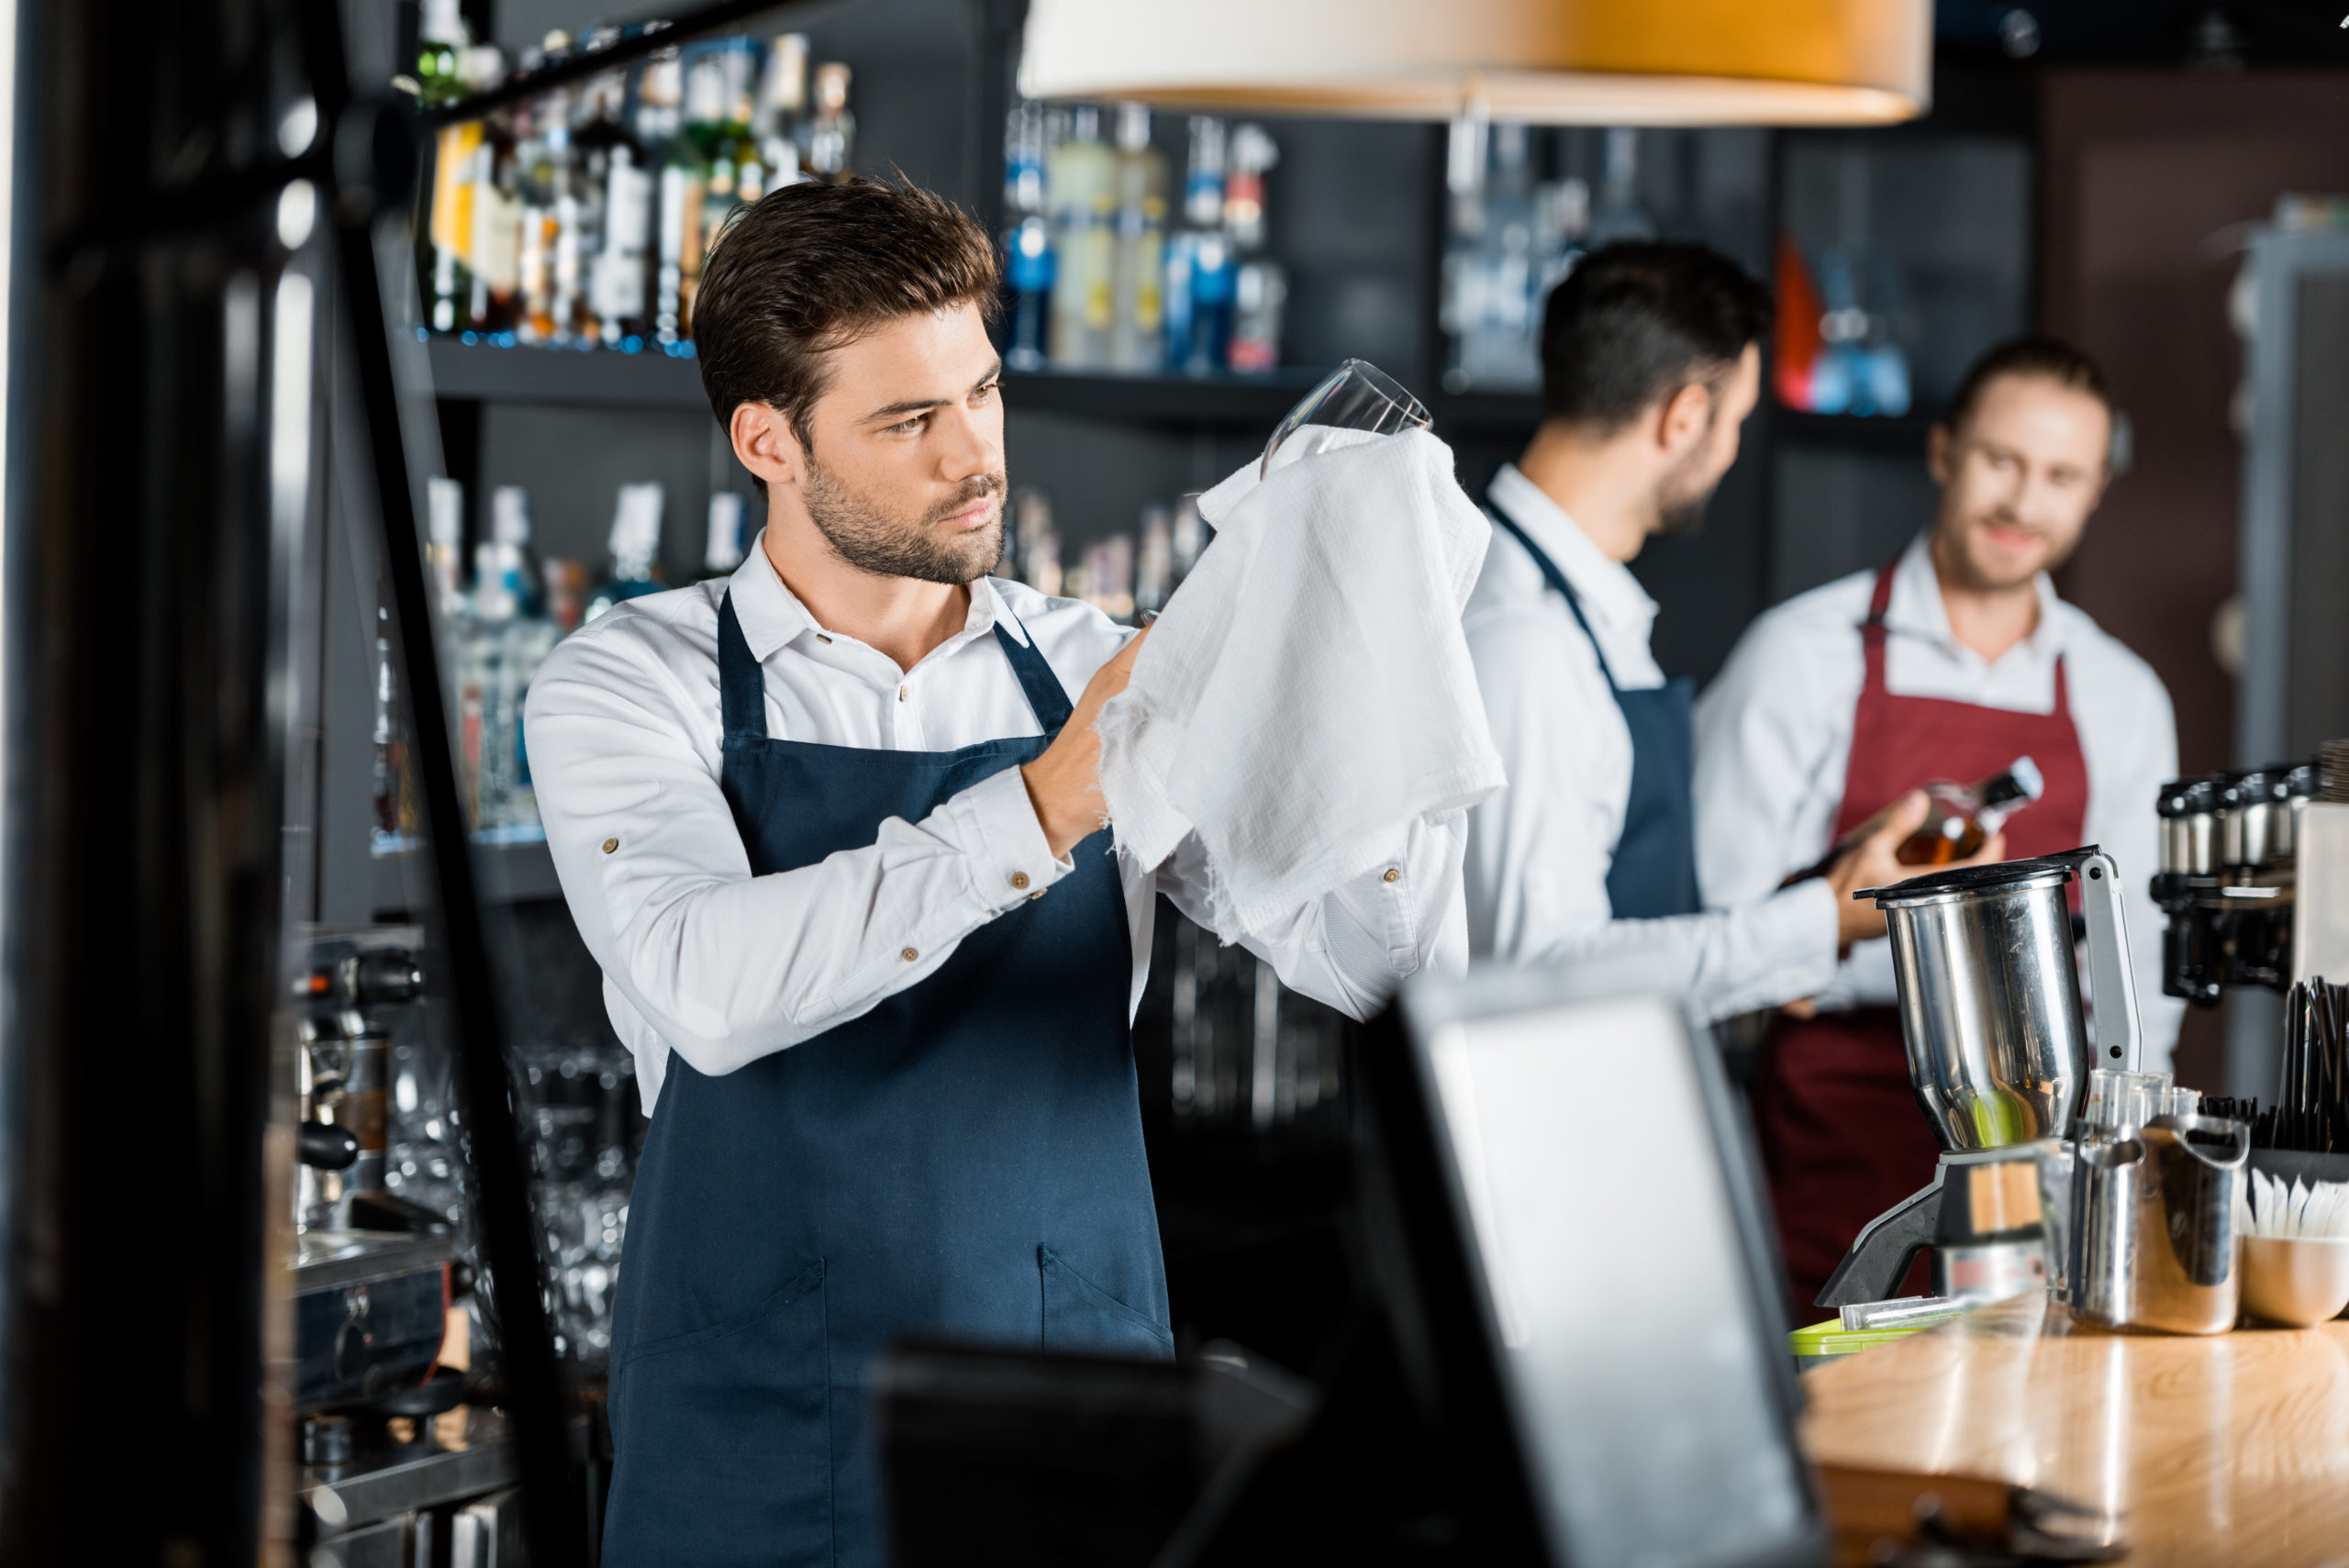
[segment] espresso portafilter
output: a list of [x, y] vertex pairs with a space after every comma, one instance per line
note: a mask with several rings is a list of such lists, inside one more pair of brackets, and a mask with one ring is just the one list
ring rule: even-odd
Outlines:
[[2047, 1284], [2041, 1162], [2053, 1162], [2080, 1108], [2091, 1060], [2067, 892], [2076, 879], [2081, 890], [2090, 983], [2097, 1005], [2098, 1054], [2112, 1069], [2136, 1070], [2139, 1031], [2117, 870], [2094, 845], [2055, 855], [1934, 873], [1854, 895], [1875, 900], [1886, 915], [1909, 1077], [1918, 1105], [1943, 1150], [1932, 1184], [1865, 1226], [1816, 1301], [1821, 1307], [1854, 1305], [1891, 1296], [1919, 1250], [1932, 1248], [1935, 1293], [1974, 1302], [2002, 1299]]

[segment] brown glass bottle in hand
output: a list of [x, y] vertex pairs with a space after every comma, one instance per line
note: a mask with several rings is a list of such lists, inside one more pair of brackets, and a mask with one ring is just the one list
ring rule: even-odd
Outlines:
[[1939, 779], [1921, 785], [1929, 800], [1927, 821], [1896, 851], [1896, 858], [1904, 864], [1931, 867], [1948, 864], [1973, 856], [2012, 815], [2040, 796], [2044, 784], [2033, 762], [2028, 756], [2019, 758], [2000, 773], [1970, 785]]

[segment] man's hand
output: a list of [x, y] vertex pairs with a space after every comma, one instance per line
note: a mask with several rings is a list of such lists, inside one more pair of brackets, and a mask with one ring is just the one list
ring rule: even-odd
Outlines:
[[[1830, 869], [1824, 877], [1838, 901], [1838, 947], [1847, 949], [1854, 942], [1885, 935], [1885, 917], [1873, 902], [1854, 900], [1851, 895], [1856, 889], [1884, 885], [1919, 875], [1931, 868], [1904, 864], [1896, 859], [1897, 848], [1924, 823], [1929, 805], [1923, 791], [1910, 790], [1860, 829], [1857, 840]], [[1951, 865], [1969, 866], [1997, 862], [2005, 857], [2003, 834], [1993, 836], [1975, 856]]]
[[1074, 846], [1106, 824], [1106, 805], [1097, 782], [1101, 746], [1095, 724], [1102, 706], [1126, 689], [1138, 651], [1148, 634], [1147, 629], [1132, 639], [1092, 676], [1067, 722], [1044, 751], [1021, 769], [1024, 783], [1052, 855], [1063, 859]]

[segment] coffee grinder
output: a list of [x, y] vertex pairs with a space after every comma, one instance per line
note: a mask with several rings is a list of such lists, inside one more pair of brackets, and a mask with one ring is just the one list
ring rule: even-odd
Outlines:
[[1886, 913], [1910, 1079], [1917, 1099], [1943, 1150], [1931, 1184], [1866, 1224], [1815, 1301], [1826, 1308], [1890, 1298], [1920, 1249], [1932, 1248], [1934, 1293], [1971, 1304], [2003, 1299], [2046, 1284], [2039, 1164], [2079, 1115], [2091, 1064], [2066, 890], [2079, 881], [2100, 1054], [2105, 1067], [2136, 1073], [2140, 1027], [2115, 864], [2094, 845], [2048, 856], [1940, 872], [1853, 895], [1874, 900]]

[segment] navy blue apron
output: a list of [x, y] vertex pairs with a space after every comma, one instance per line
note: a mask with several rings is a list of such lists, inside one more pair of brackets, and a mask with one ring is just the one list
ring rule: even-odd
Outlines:
[[1625, 690], [1616, 684], [1604, 653], [1564, 574], [1520, 525], [1495, 507], [1492, 516], [1529, 554], [1551, 587], [1561, 595], [1592, 648], [1628, 728], [1633, 750], [1633, 765], [1623, 825], [1605, 882], [1614, 919], [1659, 917], [1698, 912], [1701, 906], [1696, 872], [1693, 794], [1693, 682], [1675, 676], [1658, 688]]
[[[609, 1567], [880, 1563], [886, 1554], [865, 1386], [876, 1355], [906, 1334], [941, 1334], [1025, 1348], [1171, 1355], [1163, 1269], [1141, 1134], [1128, 1015], [1133, 960], [1124, 896], [1106, 829], [1074, 847], [1075, 872], [964, 938], [942, 968], [852, 1021], [714, 1078], [673, 1055], [639, 1168], [616, 1307], [610, 1411], [616, 1452], [603, 1560]], [[783, 872], [874, 843], [885, 817], [918, 821], [952, 795], [1037, 755], [1072, 712], [1067, 695], [1041, 655], [997, 625], [997, 638], [1045, 734], [931, 753], [770, 740], [761, 672], [728, 597], [719, 607], [718, 652], [724, 728], [720, 780], [757, 874]]]

